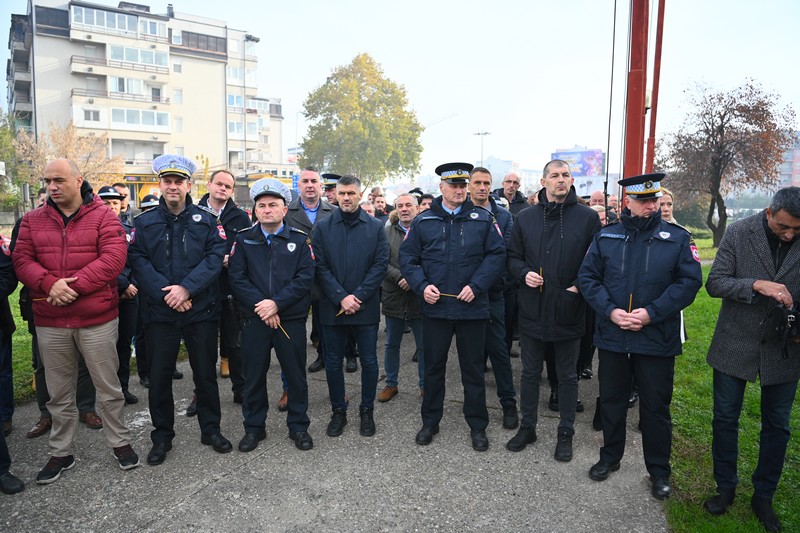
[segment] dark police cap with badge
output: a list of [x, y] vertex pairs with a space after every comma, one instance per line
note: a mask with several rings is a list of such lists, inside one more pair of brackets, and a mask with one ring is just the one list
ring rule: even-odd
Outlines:
[[251, 200], [254, 202], [260, 197], [266, 195], [282, 198], [287, 205], [291, 202], [292, 197], [291, 192], [286, 184], [275, 178], [262, 178], [257, 181], [251, 186], [250, 193]]
[[154, 159], [153, 164], [153, 171], [159, 178], [170, 175], [189, 180], [197, 169], [196, 164], [190, 159], [184, 156], [169, 154], [164, 154]]
[[333, 188], [337, 185], [338, 181], [341, 177], [340, 175], [332, 173], [325, 173], [321, 175], [322, 182], [325, 189], [329, 189]]
[[112, 186], [107, 185], [100, 188], [97, 194], [102, 200], [123, 200], [124, 196], [120, 193]]
[[157, 195], [147, 194], [142, 200], [139, 205], [140, 208], [144, 210], [150, 208], [155, 207], [159, 205], [159, 199]]
[[619, 186], [625, 187], [625, 193], [633, 198], [642, 200], [647, 199], [658, 198], [663, 195], [660, 183], [666, 175], [663, 173], [650, 173], [623, 179], [618, 182]]
[[440, 165], [435, 169], [435, 173], [441, 177], [441, 180], [451, 184], [465, 184], [469, 183], [469, 176], [474, 166], [468, 163], [458, 162], [453, 163], [448, 163]]

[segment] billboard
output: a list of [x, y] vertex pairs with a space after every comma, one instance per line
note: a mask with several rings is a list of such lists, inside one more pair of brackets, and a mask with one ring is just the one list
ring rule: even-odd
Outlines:
[[562, 150], [551, 154], [551, 159], [558, 159], [566, 161], [570, 166], [571, 173], [573, 177], [584, 177], [605, 176], [605, 155], [601, 149], [583, 149], [581, 150]]

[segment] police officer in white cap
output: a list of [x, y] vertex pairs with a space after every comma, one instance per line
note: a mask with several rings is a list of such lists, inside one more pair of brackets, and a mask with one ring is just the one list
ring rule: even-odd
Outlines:
[[288, 420], [289, 436], [299, 450], [310, 450], [314, 443], [308, 432], [308, 389], [305, 370], [306, 358], [306, 326], [315, 266], [308, 235], [303, 231], [283, 224], [292, 195], [286, 185], [274, 178], [263, 178], [252, 185], [250, 195], [254, 203], [253, 212], [258, 224], [238, 233], [229, 258], [229, 280], [241, 317], [241, 352], [245, 381], [242, 407], [245, 434], [239, 443], [240, 452], [250, 452], [266, 437], [265, 422], [268, 409], [266, 375], [270, 365], [270, 353], [274, 347], [288, 386]]
[[150, 370], [149, 408], [154, 429], [151, 433], [153, 447], [148, 456], [148, 464], [155, 465], [163, 463], [174, 439], [174, 404], [172, 390], [172, 378], [181, 339], [185, 340], [194, 379], [202, 444], [209, 445], [218, 453], [231, 452], [232, 445], [220, 432], [220, 405], [216, 374], [217, 323], [220, 315], [220, 300], [217, 282], [226, 250], [226, 234], [214, 216], [193, 203], [190, 195], [191, 177], [196, 169], [194, 162], [183, 156], [165, 154], [153, 160], [153, 170], [158, 175], [161, 194], [159, 205], [136, 218], [129, 251], [130, 261], [148, 310], [145, 320], [145, 333]]

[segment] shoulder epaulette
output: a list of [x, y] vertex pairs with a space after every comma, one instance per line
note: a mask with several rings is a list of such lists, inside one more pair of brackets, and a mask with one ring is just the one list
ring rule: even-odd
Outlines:
[[195, 204], [198, 208], [202, 210], [207, 212], [212, 215], [216, 218], [218, 217], [217, 213], [211, 208], [207, 206], [199, 204]]
[[308, 235], [306, 232], [300, 229], [293, 227], [290, 226], [289, 229], [292, 233], [293, 232], [299, 233], [303, 235]]
[[674, 226], [678, 227], [682, 229], [691, 235], [693, 233], [685, 227], [674, 221], [665, 221], [667, 220], [663, 221]]

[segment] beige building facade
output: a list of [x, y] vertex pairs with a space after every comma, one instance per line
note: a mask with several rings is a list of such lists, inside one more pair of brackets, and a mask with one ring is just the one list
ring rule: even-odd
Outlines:
[[163, 153], [178, 153], [196, 160], [199, 169], [194, 181], [201, 183], [215, 169], [228, 168], [245, 181], [246, 174], [267, 171], [284, 178], [296, 172], [296, 167], [283, 163], [282, 132], [282, 111], [280, 99], [259, 97], [257, 87], [257, 59], [255, 48], [260, 39], [246, 32], [229, 28], [224, 21], [175, 12], [169, 4], [167, 14], [150, 13], [150, 6], [122, 1], [113, 6], [73, 0], [30, 0], [26, 15], [12, 15], [9, 43], [11, 54], [7, 69], [9, 114], [18, 126], [40, 136], [53, 123], [64, 125], [71, 119], [83, 135], [108, 133], [110, 156], [122, 155], [126, 167], [120, 179], [130, 185], [136, 203], [157, 186], [151, 170], [152, 159]]

